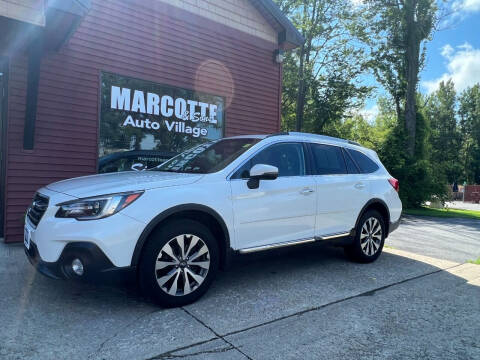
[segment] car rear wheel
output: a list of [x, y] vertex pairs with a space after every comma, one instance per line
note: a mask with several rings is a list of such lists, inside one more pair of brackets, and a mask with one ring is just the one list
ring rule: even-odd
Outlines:
[[374, 262], [380, 255], [383, 249], [386, 233], [386, 229], [384, 220], [381, 214], [374, 210], [370, 210], [363, 214], [359, 221], [357, 226], [353, 243], [349, 246], [345, 248], [346, 253], [352, 260], [364, 263]]
[[139, 266], [139, 281], [143, 291], [161, 305], [167, 307], [181, 306], [195, 301], [205, 293], [216, 275], [219, 262], [218, 245], [210, 230], [201, 223], [187, 219], [181, 219], [170, 222], [154, 231], [144, 249]]

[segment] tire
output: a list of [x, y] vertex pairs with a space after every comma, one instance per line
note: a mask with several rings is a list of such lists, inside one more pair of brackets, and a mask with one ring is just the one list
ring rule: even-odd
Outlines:
[[167, 223], [154, 231], [150, 236], [142, 252], [139, 264], [138, 276], [141, 289], [145, 295], [151, 298], [160, 305], [166, 307], [176, 307], [185, 305], [193, 302], [200, 298], [208, 289], [217, 274], [219, 263], [219, 256], [218, 243], [208, 228], [199, 222], [188, 219], [179, 219]]
[[369, 210], [362, 215], [358, 222], [353, 243], [344, 249], [348, 257], [354, 261], [362, 263], [369, 263], [375, 261], [380, 255], [383, 249], [386, 232], [385, 222], [383, 217], [377, 210]]

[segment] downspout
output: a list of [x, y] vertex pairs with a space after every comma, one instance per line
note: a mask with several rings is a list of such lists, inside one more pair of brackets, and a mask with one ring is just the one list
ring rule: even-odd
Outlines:
[[34, 147], [35, 129], [37, 110], [38, 90], [44, 42], [44, 30], [40, 28], [36, 38], [32, 43], [28, 56], [27, 83], [26, 105], [24, 127], [24, 139], [23, 148], [31, 151]]

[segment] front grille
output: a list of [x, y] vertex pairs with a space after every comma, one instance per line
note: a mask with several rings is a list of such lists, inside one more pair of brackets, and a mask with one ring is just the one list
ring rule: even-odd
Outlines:
[[48, 206], [48, 198], [38, 193], [36, 193], [33, 201], [27, 212], [27, 216], [31, 223], [36, 227], [40, 221]]

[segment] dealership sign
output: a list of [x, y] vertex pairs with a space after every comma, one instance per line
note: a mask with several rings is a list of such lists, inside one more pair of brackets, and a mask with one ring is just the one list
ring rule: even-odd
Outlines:
[[[207, 128], [200, 128], [186, 125], [184, 121], [191, 121], [192, 123], [203, 122], [217, 124], [217, 105], [180, 97], [175, 99], [168, 95], [159, 96], [158, 94], [149, 92], [145, 94], [142, 90], [133, 90], [116, 86], [111, 86], [111, 109], [123, 110], [135, 113], [146, 114], [154, 116], [161, 116], [165, 118], [164, 123], [168, 131], [172, 131], [189, 134], [195, 137], [201, 136], [205, 136], [209, 133]], [[129, 114], [123, 123], [123, 126], [130, 126], [149, 129], [159, 130], [161, 126], [159, 122], [149, 120], [148, 118], [144, 120], [133, 119]]]
[[[135, 169], [139, 168], [138, 163], [130, 164], [131, 156], [133, 152], [144, 158], [151, 154], [157, 156], [159, 151], [168, 154], [177, 153], [207, 140], [214, 140], [222, 137], [224, 132], [224, 97], [206, 94], [194, 91], [108, 73], [102, 73], [101, 88], [100, 138], [99, 144], [100, 172], [131, 170], [135, 164]], [[114, 164], [104, 165], [109, 158], [116, 159]], [[119, 152], [124, 152], [124, 157], [130, 160], [122, 162]]]

